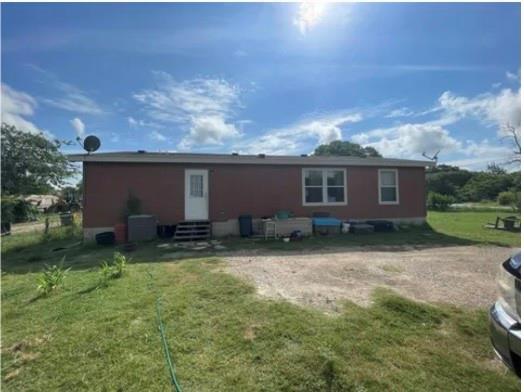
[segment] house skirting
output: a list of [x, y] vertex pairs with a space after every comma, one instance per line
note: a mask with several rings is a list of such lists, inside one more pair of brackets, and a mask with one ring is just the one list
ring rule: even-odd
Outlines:
[[[299, 218], [301, 217], [277, 221], [276, 229], [279, 236], [285, 236], [296, 230], [300, 230], [306, 236], [312, 234], [312, 222], [311, 218]], [[218, 221], [212, 222], [212, 233], [213, 237], [239, 236], [239, 225], [237, 219], [230, 219], [225, 221]], [[409, 224], [420, 225], [426, 222], [426, 217], [410, 217], [408, 218], [377, 218], [372, 220], [385, 220], [392, 221], [395, 225], [404, 224]], [[94, 241], [96, 234], [109, 231], [114, 231], [114, 227], [92, 227], [83, 229], [83, 236], [85, 241]], [[252, 228], [253, 226], [253, 233], [263, 235], [263, 225], [261, 219], [253, 219]]]
[[[298, 218], [288, 218], [290, 219], [276, 221], [276, 231], [277, 235], [282, 236], [290, 235], [294, 231], [299, 230], [306, 236], [312, 234], [312, 222], [311, 218]], [[212, 222], [212, 233], [214, 237], [235, 236], [239, 236], [239, 225], [237, 219], [231, 219], [229, 220], [216, 222]], [[252, 219], [252, 230], [254, 235], [263, 235], [263, 223], [262, 219]]]
[[[278, 236], [285, 236], [296, 230], [300, 230], [306, 236], [312, 234], [312, 222], [311, 218], [291, 218], [289, 219], [277, 221], [276, 230]], [[212, 222], [212, 233], [214, 237], [235, 236], [239, 236], [239, 226], [237, 218], [224, 221], [216, 222]], [[410, 217], [408, 218], [377, 218], [371, 220], [387, 220], [392, 222], [396, 225], [404, 224], [417, 225], [423, 224], [427, 221], [425, 217]], [[253, 234], [263, 234], [263, 227], [261, 219], [253, 219]]]

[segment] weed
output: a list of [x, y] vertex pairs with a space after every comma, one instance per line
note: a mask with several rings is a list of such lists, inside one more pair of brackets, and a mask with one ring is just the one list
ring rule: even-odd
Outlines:
[[108, 261], [103, 261], [100, 267], [99, 273], [100, 275], [99, 287], [106, 287], [110, 279], [116, 279], [122, 277], [126, 269], [127, 261], [128, 263], [127, 257], [118, 252], [114, 252], [112, 260]]
[[127, 257], [122, 254], [118, 252], [115, 252], [113, 256], [113, 261], [115, 272], [115, 276], [113, 277], [117, 278], [121, 277], [124, 273], [126, 268], [127, 262]]
[[99, 275], [99, 282], [98, 286], [101, 287], [106, 287], [110, 279], [112, 278], [113, 270], [112, 266], [106, 261], [103, 261], [101, 265], [100, 264]]
[[62, 285], [65, 277], [70, 268], [64, 269], [63, 267], [64, 257], [59, 266], [55, 265], [51, 266], [45, 265], [45, 269], [42, 274], [38, 278], [37, 290], [42, 294], [45, 295]]

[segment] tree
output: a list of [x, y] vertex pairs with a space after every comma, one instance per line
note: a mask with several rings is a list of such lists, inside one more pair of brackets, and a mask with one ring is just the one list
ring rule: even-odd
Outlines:
[[495, 163], [489, 163], [487, 167], [487, 172], [496, 175], [504, 175], [507, 173], [505, 169], [499, 165], [498, 165]]
[[371, 147], [362, 147], [361, 145], [347, 141], [334, 141], [328, 144], [324, 144], [317, 147], [314, 152], [314, 155], [321, 156], [348, 156], [365, 158], [370, 157], [381, 157], [381, 155], [375, 148]]
[[9, 124], [1, 123], [1, 171], [2, 179], [1, 190], [4, 195], [28, 194], [35, 193], [40, 194], [49, 192], [55, 187], [61, 186], [66, 178], [75, 172], [75, 169], [59, 149], [64, 142], [56, 140], [50, 140], [42, 134], [35, 134], [24, 132]]
[[477, 173], [466, 183], [462, 190], [463, 198], [470, 201], [495, 200], [500, 192], [510, 190], [514, 184], [514, 180], [512, 175], [506, 173], [502, 174], [498, 174], [486, 171]]
[[520, 125], [518, 128], [508, 123], [507, 125], [502, 128], [502, 132], [504, 135], [502, 139], [509, 142], [513, 149], [513, 155], [508, 163], [521, 163], [521, 138]]
[[473, 177], [474, 173], [468, 171], [457, 167], [442, 164], [428, 169], [426, 172], [426, 188], [428, 192], [435, 192], [435, 193], [453, 196], [458, 201], [464, 201], [460, 191], [463, 186]]

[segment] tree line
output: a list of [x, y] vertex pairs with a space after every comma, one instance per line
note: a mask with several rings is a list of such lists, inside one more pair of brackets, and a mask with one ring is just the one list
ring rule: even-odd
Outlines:
[[428, 194], [428, 207], [436, 209], [444, 209], [453, 203], [457, 203], [491, 201], [496, 201], [503, 205], [510, 205], [520, 210], [521, 175], [521, 171], [507, 172], [503, 167], [493, 164], [489, 164], [486, 170], [477, 172], [470, 171], [453, 166], [445, 165], [439, 165], [429, 169], [426, 172], [426, 187]]

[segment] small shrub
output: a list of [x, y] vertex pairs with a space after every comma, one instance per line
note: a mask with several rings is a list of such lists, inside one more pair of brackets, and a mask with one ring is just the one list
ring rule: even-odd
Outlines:
[[112, 261], [103, 261], [100, 267], [99, 273], [100, 275], [100, 281], [99, 286], [107, 286], [109, 280], [114, 279], [120, 278], [124, 274], [127, 264], [127, 257], [118, 252], [114, 252]]
[[115, 271], [115, 278], [119, 278], [120, 277], [124, 274], [126, 268], [127, 262], [127, 257], [118, 252], [115, 252], [113, 256], [113, 260]]
[[14, 211], [15, 199], [12, 197], [2, 197], [1, 202], [1, 216], [3, 224], [4, 222], [13, 223], [14, 221]]
[[38, 215], [38, 210], [32, 204], [25, 200], [17, 197], [11, 196], [7, 196], [1, 198], [1, 207], [2, 221], [4, 222], [15, 223], [31, 221], [35, 220]]
[[44, 270], [42, 274], [38, 277], [38, 281], [37, 290], [42, 294], [46, 295], [48, 294], [62, 285], [66, 275], [71, 268], [63, 269], [63, 263], [64, 259], [63, 259], [59, 266], [55, 265], [51, 266], [46, 265]]
[[514, 206], [517, 202], [517, 196], [515, 192], [507, 191], [503, 192], [500, 192], [497, 198], [498, 205], [499, 204], [503, 206]]
[[427, 199], [427, 207], [431, 210], [438, 210], [443, 211], [448, 209], [453, 202], [453, 198], [449, 196], [433, 192], [429, 192]]
[[107, 286], [108, 282], [112, 278], [113, 270], [112, 266], [106, 261], [105, 261], [100, 265], [99, 276], [99, 287], [103, 287]]

